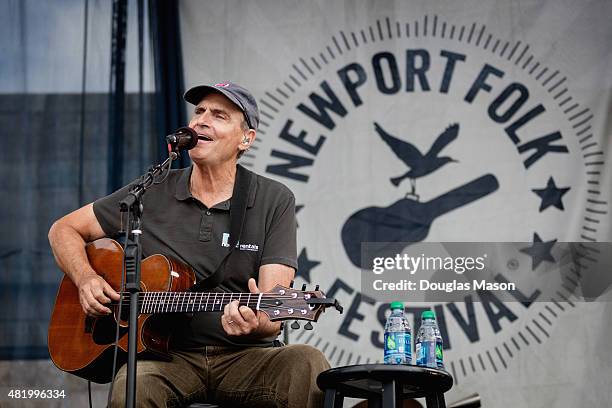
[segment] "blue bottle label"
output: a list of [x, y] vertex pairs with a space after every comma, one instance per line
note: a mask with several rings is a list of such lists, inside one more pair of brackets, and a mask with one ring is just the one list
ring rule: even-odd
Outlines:
[[437, 348], [435, 343], [430, 341], [426, 341], [417, 343], [415, 347], [416, 360], [416, 364], [419, 366], [434, 368], [438, 367], [437, 366], [437, 361], [436, 356], [437, 352]]
[[409, 333], [395, 332], [385, 333], [384, 338], [384, 351], [385, 363], [392, 364], [409, 364], [411, 360], [411, 351], [410, 347], [411, 343], [411, 337]]

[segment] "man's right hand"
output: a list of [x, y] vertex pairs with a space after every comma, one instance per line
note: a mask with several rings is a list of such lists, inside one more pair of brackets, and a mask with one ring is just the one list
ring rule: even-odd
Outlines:
[[96, 317], [100, 317], [112, 313], [110, 309], [104, 305], [109, 303], [113, 300], [117, 301], [121, 298], [118, 293], [100, 276], [96, 274], [92, 274], [81, 278], [78, 283], [79, 299], [84, 312], [88, 315]]
[[110, 314], [111, 310], [103, 304], [109, 304], [111, 300], [119, 300], [119, 296], [106, 281], [93, 270], [88, 260], [85, 247], [86, 243], [106, 236], [95, 215], [92, 204], [88, 204], [54, 222], [49, 232], [49, 240], [56, 261], [59, 266], [74, 283], [78, 290], [80, 304], [84, 312], [88, 315], [97, 317]]

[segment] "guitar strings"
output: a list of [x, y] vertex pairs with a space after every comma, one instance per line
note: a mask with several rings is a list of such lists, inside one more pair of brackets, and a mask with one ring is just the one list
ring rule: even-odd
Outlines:
[[[214, 305], [216, 306], [221, 305], [225, 306], [233, 301], [239, 299], [233, 299], [229, 301], [218, 302], [208, 301], [201, 299], [159, 299], [138, 299], [137, 302], [140, 305], [206, 305]], [[238, 302], [241, 305], [253, 306], [258, 304], [273, 305], [273, 299], [263, 299], [259, 302], [256, 298], [249, 301], [245, 299]], [[131, 303], [129, 299], [124, 299], [122, 304], [127, 306]], [[110, 305], [117, 306], [119, 302], [111, 302]], [[284, 299], [277, 299], [276, 300], [293, 300], [292, 298]], [[305, 299], [303, 302], [308, 303]]]
[[[228, 302], [224, 299], [212, 300], [210, 298], [206, 299], [202, 298], [172, 297], [156, 297], [153, 296], [149, 297], [141, 297], [136, 300], [140, 303], [184, 303], [186, 302], [190, 304], [195, 303], [200, 303], [198, 304], [206, 303], [217, 304], [221, 303], [226, 304], [231, 302], [237, 300], [242, 304], [248, 303], [251, 304], [260, 302], [269, 302], [273, 300], [302, 300], [291, 297], [285, 297], [263, 298], [246, 299], [230, 298]], [[123, 298], [122, 302], [130, 302], [130, 298]], [[118, 304], [114, 300], [111, 304]], [[307, 302], [309, 300], [303, 300]]]
[[[149, 297], [156, 296], [168, 296], [169, 293], [173, 297], [179, 296], [188, 297], [195, 295], [195, 297], [202, 297], [206, 296], [210, 297], [214, 293], [205, 293], [201, 294], [196, 292], [184, 292], [160, 291], [156, 292], [150, 291], [152, 292], [140, 292], [138, 297], [145, 297], [148, 295]], [[291, 295], [282, 295], [266, 294], [262, 294], [262, 298], [282, 298], [280, 299], [295, 298]], [[218, 292], [222, 298], [229, 295], [237, 298], [239, 297], [243, 297], [244, 294], [239, 294], [223, 292]], [[129, 298], [130, 293], [123, 293], [123, 298]], [[250, 296], [255, 295], [259, 298], [259, 294], [254, 293]]]
[[[164, 303], [150, 302], [138, 302], [139, 306], [142, 308], [146, 306], [147, 307], [161, 308], [173, 306], [178, 306], [193, 307], [200, 306], [210, 307], [213, 309], [217, 307], [225, 306], [227, 304], [217, 304], [205, 305], [201, 303], [199, 304], [186, 304], [182, 302], [168, 302]], [[264, 303], [262, 302], [258, 305], [263, 306], [270, 308], [275, 308], [295, 309], [300, 308], [293, 306], [279, 305], [268, 303]], [[251, 302], [249, 303], [242, 303], [239, 305], [243, 306], [256, 307], [258, 302]], [[123, 303], [122, 307], [126, 309], [129, 305], [129, 303]], [[110, 306], [118, 306], [118, 303], [111, 303]]]
[[[139, 301], [139, 305], [141, 310], [145, 308], [144, 306], [148, 306], [148, 310], [149, 308], [153, 312], [166, 309], [170, 309], [177, 306], [185, 306], [185, 304], [178, 302], [166, 303], [162, 304], [158, 303], [152, 305], [140, 302]], [[282, 305], [277, 305], [266, 303], [260, 303], [260, 311], [262, 305], [267, 309], [281, 309], [279, 310], [301, 309], [298, 307], [294, 307]], [[247, 304], [241, 304], [252, 308], [256, 308], [258, 303], [252, 302]], [[196, 304], [187, 304], [186, 307], [188, 309], [183, 312], [189, 312], [188, 307], [193, 306], [192, 312], [196, 312], [195, 308]], [[214, 303], [209, 311], [213, 312], [216, 306], [222, 306]], [[116, 302], [115, 304], [111, 303], [111, 306], [117, 306]], [[198, 312], [207, 311], [209, 310], [198, 310]], [[218, 311], [222, 311], [220, 307]], [[129, 306], [129, 302], [128, 304], [125, 306]]]

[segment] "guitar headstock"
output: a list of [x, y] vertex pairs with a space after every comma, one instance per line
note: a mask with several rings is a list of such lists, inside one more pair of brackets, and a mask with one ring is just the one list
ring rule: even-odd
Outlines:
[[291, 287], [285, 287], [277, 284], [273, 289], [267, 292], [263, 293], [259, 309], [268, 315], [270, 321], [297, 320], [306, 320], [316, 322], [323, 311], [328, 307], [333, 307], [342, 314], [343, 308], [335, 299], [327, 298], [323, 292], [318, 289], [318, 284], [315, 290], [311, 291], [307, 291], [304, 284], [301, 291]]

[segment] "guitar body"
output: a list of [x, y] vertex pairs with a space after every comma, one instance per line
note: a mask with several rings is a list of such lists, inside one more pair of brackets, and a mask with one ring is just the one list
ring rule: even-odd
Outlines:
[[[127, 301], [123, 308], [123, 314], [114, 306], [114, 314], [100, 318], [89, 317], [83, 311], [79, 301], [78, 290], [68, 277], [64, 276], [60, 285], [49, 326], [48, 337], [48, 348], [52, 360], [58, 368], [94, 382], [103, 383], [111, 381], [114, 374], [112, 370], [115, 335], [118, 322], [120, 327], [118, 347], [118, 359], [116, 369], [120, 368], [127, 358], [128, 329], [127, 324]], [[142, 292], [157, 291], [169, 291], [176, 292], [185, 291], [195, 284], [195, 275], [191, 268], [175, 260], [159, 254], [146, 258], [141, 264], [141, 288]], [[87, 244], [86, 251], [91, 267], [116, 290], [120, 290], [123, 265], [123, 249], [119, 243], [110, 239], [104, 238]], [[139, 314], [137, 349], [139, 356], [145, 354], [163, 359], [170, 359], [168, 352], [168, 345], [170, 337], [167, 314]]]

